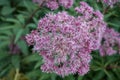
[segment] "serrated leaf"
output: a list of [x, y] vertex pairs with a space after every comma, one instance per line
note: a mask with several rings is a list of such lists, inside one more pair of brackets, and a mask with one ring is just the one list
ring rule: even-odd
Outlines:
[[22, 29], [20, 29], [16, 35], [14, 43], [16, 43], [20, 38], [24, 30]]
[[28, 47], [25, 41], [23, 40], [19, 40], [17, 43], [18, 46], [22, 52], [25, 56], [28, 55]]
[[0, 29], [0, 31], [3, 30], [1, 31], [9, 29], [13, 29], [15, 27], [12, 25], [8, 26], [2, 26]]
[[33, 20], [35, 23], [36, 25], [38, 22], [38, 20], [34, 17], [33, 16]]
[[105, 74], [108, 76], [109, 80], [113, 80], [112, 76], [110, 74], [107, 70], [104, 69]]
[[[25, 0], [23, 2], [25, 6], [28, 10], [30, 13], [32, 10], [32, 8], [30, 7], [34, 4], [31, 4], [29, 1]], [[31, 6], [30, 6], [30, 5], [31, 5]]]
[[34, 70], [27, 73], [26, 76], [30, 78], [40, 76], [41, 72], [40, 69], [38, 70]]
[[14, 23], [19, 24], [21, 23], [16, 19], [12, 18], [7, 18], [5, 21]]
[[33, 55], [30, 55], [24, 58], [22, 61], [27, 63], [36, 61], [40, 61], [42, 59], [40, 55], [36, 54], [31, 54]]
[[36, 29], [37, 27], [38, 26], [32, 23], [31, 23], [26, 26], [29, 28]]
[[120, 25], [118, 25], [114, 23], [109, 22], [107, 23], [111, 26], [118, 27], [120, 27]]
[[99, 4], [94, 4], [95, 9], [98, 10], [100, 9], [98, 5]]
[[25, 20], [23, 15], [21, 14], [19, 15], [17, 15], [17, 19], [23, 24], [25, 23]]
[[12, 8], [9, 6], [4, 6], [1, 11], [1, 14], [4, 15], [8, 15], [12, 13], [15, 9], [16, 8]]
[[107, 19], [114, 14], [115, 14], [114, 10], [113, 12], [111, 12], [107, 14], [104, 16], [105, 20]]
[[43, 62], [41, 61], [43, 60], [41, 60], [37, 62], [34, 68], [35, 69], [39, 68]]

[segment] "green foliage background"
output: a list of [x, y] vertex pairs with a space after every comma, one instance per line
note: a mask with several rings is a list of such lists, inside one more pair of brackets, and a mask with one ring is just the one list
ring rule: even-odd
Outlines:
[[93, 58], [91, 62], [91, 70], [85, 76], [71, 75], [67, 76], [64, 78], [61, 77], [55, 74], [52, 74], [44, 73], [40, 70], [40, 66], [42, 63], [42, 57], [38, 54], [32, 51], [32, 47], [29, 47], [26, 43], [24, 38], [26, 34], [30, 33], [31, 30], [35, 29], [40, 18], [41, 18], [47, 13], [51, 12], [58, 13], [56, 12], [61, 11], [65, 10], [69, 12], [68, 13], [75, 16], [77, 15], [74, 11], [74, 7], [79, 5], [79, 1], [85, 1], [89, 3], [94, 9], [99, 10], [104, 13], [104, 19], [107, 23], [109, 27], [113, 27], [116, 31], [120, 31], [120, 4], [118, 3], [112, 8], [107, 7], [105, 4], [95, 2], [98, 0], [75, 0], [74, 6], [69, 9], [65, 9], [62, 7], [54, 11], [52, 11], [49, 9], [45, 7], [40, 7], [36, 4], [31, 1], [33, 0], [0, 0], [0, 80], [120, 80], [120, 55], [118, 54], [112, 56], [108, 56], [102, 57], [99, 55], [98, 51], [94, 51], [92, 54]]

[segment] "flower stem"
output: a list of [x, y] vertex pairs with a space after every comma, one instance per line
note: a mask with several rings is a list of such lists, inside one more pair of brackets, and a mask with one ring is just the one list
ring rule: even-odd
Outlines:
[[16, 69], [16, 73], [14, 79], [14, 80], [18, 80], [19, 78], [19, 69]]

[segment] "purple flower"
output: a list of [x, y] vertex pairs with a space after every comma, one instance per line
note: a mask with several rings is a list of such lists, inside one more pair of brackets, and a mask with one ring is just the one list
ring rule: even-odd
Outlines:
[[69, 8], [73, 5], [74, 1], [75, 0], [58, 0], [60, 5], [64, 6], [65, 8]]
[[113, 29], [109, 28], [107, 28], [104, 34], [103, 39], [103, 43], [101, 45], [100, 50], [99, 48], [100, 54], [101, 56], [110, 55], [116, 54], [117, 52], [120, 53], [120, 34]]
[[112, 6], [118, 2], [120, 1], [118, 0], [97, 0], [98, 2], [101, 1], [106, 4], [112, 7], [114, 7]]
[[37, 29], [38, 30], [33, 31], [25, 37], [29, 45], [33, 45], [34, 48], [32, 48], [36, 51], [43, 57], [44, 63], [41, 67], [42, 71], [49, 73], [51, 73], [53, 72], [64, 77], [66, 75], [78, 73], [79, 75], [83, 75], [87, 73], [89, 70], [89, 62], [90, 62], [92, 57], [91, 56], [90, 54], [92, 50], [100, 49], [99, 48], [103, 33], [105, 31], [106, 25], [103, 20], [103, 15], [99, 12], [94, 11], [87, 3], [83, 2], [81, 2], [81, 7], [77, 8], [79, 9], [83, 9], [83, 11], [78, 13], [83, 14], [83, 15], [76, 17], [70, 15], [66, 12], [58, 12], [57, 14], [51, 13], [47, 14], [44, 18], [40, 19], [39, 22]]
[[33, 2], [38, 3], [40, 5], [44, 2], [45, 5], [52, 10], [55, 10], [59, 8], [59, 6], [62, 6], [66, 8], [67, 9], [71, 7], [73, 5], [74, 1], [75, 0], [33, 0]]
[[59, 7], [58, 2], [54, 0], [55, 1], [48, 1], [46, 4], [46, 6], [52, 10], [54, 10], [58, 8]]

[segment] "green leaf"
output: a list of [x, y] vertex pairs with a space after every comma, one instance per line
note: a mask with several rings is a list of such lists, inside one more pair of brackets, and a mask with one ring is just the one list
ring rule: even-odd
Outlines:
[[31, 11], [32, 13], [32, 10], [33, 4], [27, 0], [24, 0], [23, 3], [30, 13]]
[[1, 14], [5, 16], [6, 15], [8, 15], [12, 13], [15, 9], [16, 8], [12, 8], [9, 6], [4, 6], [1, 11]]
[[56, 80], [57, 75], [55, 74], [51, 74], [51, 80]]
[[9, 58], [5, 57], [4, 59], [0, 61], [0, 66], [1, 64], [0, 68], [0, 72], [4, 69], [9, 66], [10, 62], [10, 61], [7, 60], [11, 58]]
[[25, 24], [25, 20], [23, 15], [21, 14], [19, 15], [17, 15], [17, 19], [23, 24]]
[[7, 48], [10, 43], [9, 39], [8, 41], [6, 41], [0, 42], [0, 48], [5, 47], [7, 46]]
[[17, 69], [21, 68], [20, 67], [20, 56], [18, 55], [13, 55], [11, 58], [12, 65]]
[[0, 36], [0, 40], [9, 40], [9, 37], [7, 36]]
[[37, 61], [42, 61], [42, 59], [40, 55], [36, 54], [31, 54], [33, 55], [30, 55], [24, 58], [22, 61], [26, 63]]
[[0, 35], [3, 35], [8, 37], [13, 36], [13, 34], [11, 30], [0, 30]]
[[18, 19], [12, 18], [8, 18], [6, 19], [5, 20], [5, 21], [10, 22], [21, 25], [20, 21], [16, 20]]
[[114, 70], [114, 75], [115, 73], [118, 79], [119, 80], [120, 80], [120, 74], [118, 70], [116, 70], [118, 69]]
[[114, 23], [108, 22], [109, 25], [115, 27], [120, 27], [120, 25], [118, 25]]
[[72, 75], [68, 75], [70, 76], [66, 76], [63, 80], [75, 80], [75, 77]]
[[33, 22], [34, 20], [35, 24], [38, 24], [38, 18], [37, 20], [34, 16], [33, 18]]
[[42, 61], [41, 59], [40, 61], [38, 61], [34, 67], [34, 69], [36, 69], [40, 67], [43, 62]]
[[7, 53], [0, 53], [0, 60], [1, 60], [9, 56], [9, 54]]
[[108, 56], [108, 62], [107, 60], [104, 66], [106, 67], [111, 64], [114, 63], [117, 58], [116, 56], [112, 57], [113, 56]]
[[13, 18], [7, 18], [6, 21], [15, 23], [19, 22], [15, 19]]
[[0, 29], [0, 31], [3, 30], [1, 31], [9, 29], [13, 29], [15, 27], [12, 25], [8, 25], [10, 26], [2, 26]]
[[96, 72], [96, 73], [93, 80], [101, 80], [105, 75], [106, 74], [102, 71], [98, 71], [100, 72]]
[[10, 70], [11, 66], [9, 66], [7, 67], [0, 72], [0, 78], [4, 75]]
[[18, 46], [22, 52], [25, 56], [28, 55], [28, 47], [25, 41], [23, 40], [19, 40], [17, 43]]
[[114, 14], [115, 14], [115, 11], [114, 11], [112, 12], [111, 12], [107, 14], [104, 16], [105, 20], [106, 20]]
[[94, 6], [96, 10], [100, 10], [99, 6], [97, 6], [99, 5], [94, 3]]
[[83, 76], [79, 76], [78, 79], [79, 80], [83, 80]]
[[104, 69], [105, 74], [108, 76], [109, 80], [113, 80], [112, 76], [110, 74], [107, 70]]
[[40, 75], [40, 79], [38, 80], [47, 80], [48, 79], [49, 80], [51, 76], [51, 74], [49, 73], [41, 73]]
[[32, 23], [31, 23], [26, 26], [29, 28], [36, 29], [37, 27], [38, 26]]
[[40, 76], [41, 72], [40, 69], [38, 70], [34, 70], [27, 73], [26, 76], [31, 79], [33, 77], [35, 77]]
[[14, 43], [16, 43], [20, 38], [24, 30], [22, 29], [20, 29], [16, 35]]

